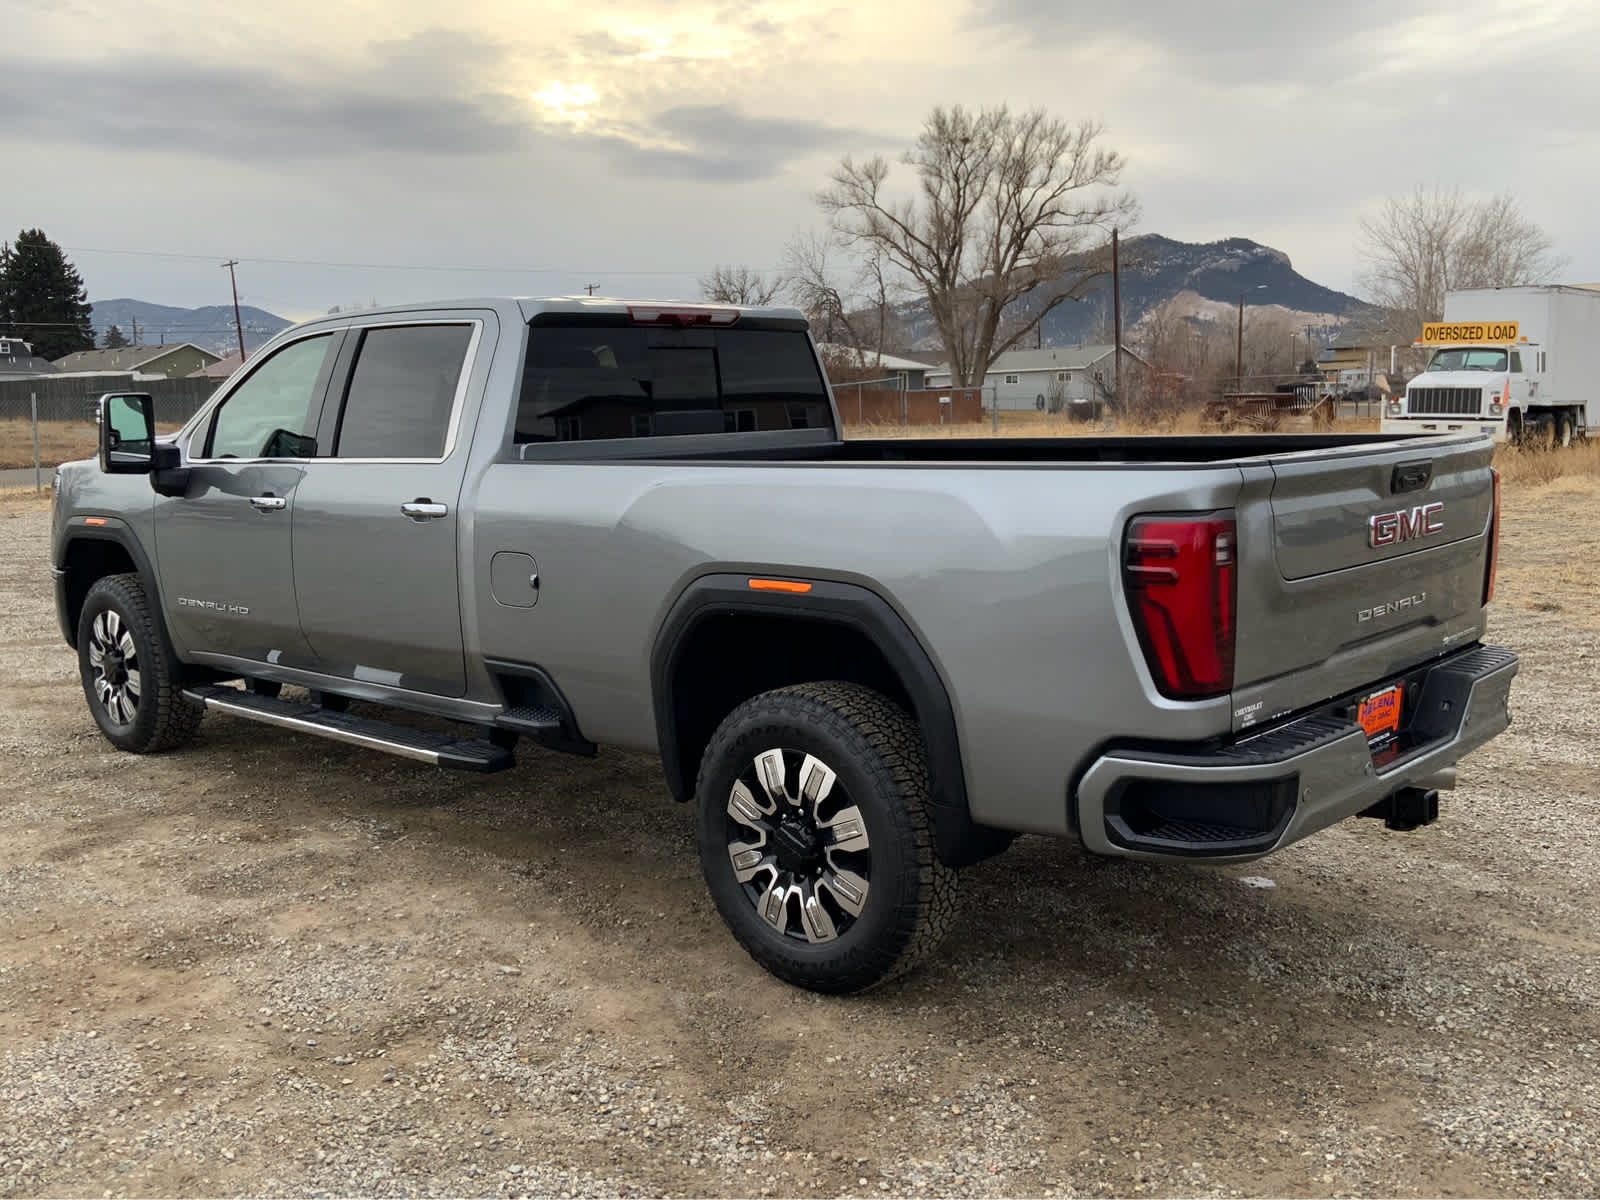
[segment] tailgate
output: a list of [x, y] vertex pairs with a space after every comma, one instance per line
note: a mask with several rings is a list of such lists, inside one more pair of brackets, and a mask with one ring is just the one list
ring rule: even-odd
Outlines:
[[1430, 439], [1333, 452], [1287, 455], [1266, 459], [1266, 470], [1245, 490], [1256, 498], [1240, 505], [1240, 567], [1233, 727], [1254, 725], [1369, 684], [1476, 639], [1482, 632], [1489, 529], [1493, 506], [1492, 439]]

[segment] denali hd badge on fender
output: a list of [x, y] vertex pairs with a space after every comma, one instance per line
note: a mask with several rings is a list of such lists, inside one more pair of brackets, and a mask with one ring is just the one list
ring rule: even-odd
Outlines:
[[1442, 519], [1443, 503], [1437, 502], [1401, 510], [1374, 515], [1369, 518], [1369, 545], [1379, 548], [1418, 538], [1432, 536], [1443, 532], [1444, 524]]

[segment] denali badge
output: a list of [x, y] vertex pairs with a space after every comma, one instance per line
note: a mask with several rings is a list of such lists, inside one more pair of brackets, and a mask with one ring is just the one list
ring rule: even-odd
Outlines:
[[1442, 516], [1444, 503], [1436, 502], [1407, 509], [1374, 515], [1369, 518], [1369, 544], [1375, 549], [1418, 538], [1436, 535], [1444, 531]]
[[1427, 592], [1421, 592], [1377, 603], [1372, 607], [1358, 610], [1357, 623], [1361, 624], [1399, 614], [1424, 605], [1427, 599]]
[[231, 603], [206, 600], [201, 600], [180, 596], [176, 600], [178, 606], [207, 610], [232, 615], [249, 615], [250, 607]]

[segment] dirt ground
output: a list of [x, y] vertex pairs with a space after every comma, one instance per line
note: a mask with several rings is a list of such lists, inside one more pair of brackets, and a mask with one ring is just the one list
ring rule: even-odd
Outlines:
[[1595, 511], [1600, 482], [1589, 477], [1510, 491], [1494, 637], [1523, 654], [1512, 731], [1467, 761], [1438, 825], [1407, 835], [1352, 821], [1263, 862], [1240, 868], [1147, 867], [1089, 859], [1071, 844], [1032, 838], [965, 875], [965, 910], [942, 953], [918, 974], [858, 999], [822, 999], [780, 985], [751, 964], [720, 925], [697, 875], [688, 811], [670, 802], [651, 758], [609, 753], [592, 762], [526, 750], [516, 770], [489, 778], [452, 774], [212, 715], [191, 750], [151, 759], [117, 754], [98, 736], [53, 623], [44, 506], [22, 497], [0, 501], [0, 1187], [4, 1195], [469, 1194], [522, 1195], [1594, 1195], [1600, 1188], [1600, 622], [1600, 526], [1571, 514]]

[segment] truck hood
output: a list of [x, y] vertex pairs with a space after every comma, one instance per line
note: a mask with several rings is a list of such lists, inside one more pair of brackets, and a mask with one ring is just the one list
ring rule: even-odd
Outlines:
[[1505, 389], [1507, 375], [1503, 372], [1467, 371], [1443, 371], [1439, 372], [1426, 372], [1411, 379], [1407, 385], [1408, 389], [1421, 387], [1482, 388], [1497, 395]]

